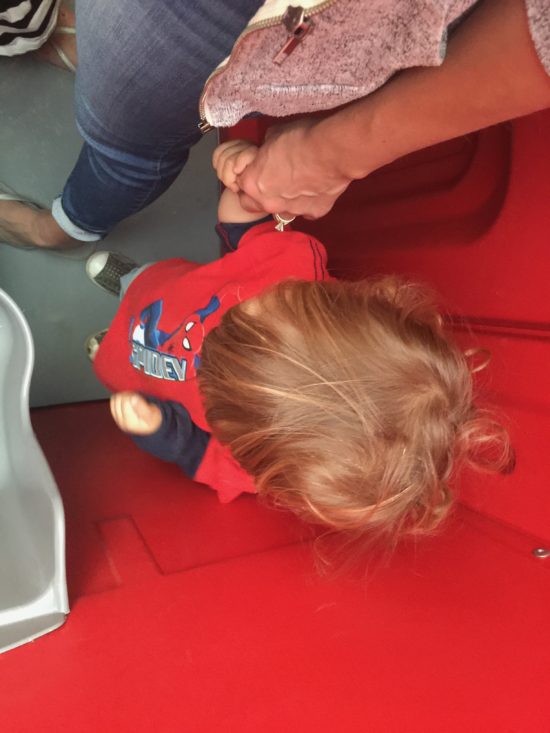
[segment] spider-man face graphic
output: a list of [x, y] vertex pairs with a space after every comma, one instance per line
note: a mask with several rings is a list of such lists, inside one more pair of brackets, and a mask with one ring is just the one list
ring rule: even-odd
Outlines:
[[205, 307], [197, 309], [187, 317], [171, 332], [164, 331], [161, 327], [163, 308], [163, 300], [158, 300], [143, 309], [138, 319], [132, 318], [130, 323], [129, 338], [132, 348], [130, 363], [137, 369], [152, 377], [174, 381], [185, 381], [194, 377], [200, 364], [200, 352], [205, 335], [205, 321], [220, 309], [223, 301], [225, 311], [239, 302], [238, 289], [236, 285], [227, 285], [217, 295], [213, 295]]

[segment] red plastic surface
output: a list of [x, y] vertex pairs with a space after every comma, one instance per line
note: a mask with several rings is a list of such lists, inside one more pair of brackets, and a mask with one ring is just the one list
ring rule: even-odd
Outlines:
[[[550, 428], [550, 415], [547, 377], [550, 353], [550, 300], [547, 293], [550, 276], [550, 172], [550, 112], [542, 113], [470, 137], [418, 153], [376, 173], [385, 195], [379, 201], [375, 176], [352, 186], [328, 220], [304, 224], [319, 235], [325, 226], [330, 240], [329, 257], [337, 273], [352, 277], [394, 272], [431, 284], [440, 294], [443, 308], [464, 324], [460, 337], [464, 344], [489, 348], [493, 357], [487, 373], [480, 376], [482, 390], [498, 410], [507, 416], [517, 455], [516, 471], [508, 477], [470, 477], [463, 482], [462, 497], [468, 504], [496, 518], [550, 540], [550, 457], [546, 446]], [[445, 184], [442, 161], [449, 161], [449, 177]], [[418, 184], [431, 176], [435, 184], [431, 189]]]
[[[546, 448], [550, 427], [550, 403], [547, 374], [550, 363], [550, 299], [547, 292], [550, 272], [550, 110], [412, 154], [351, 185], [328, 216], [316, 222], [300, 221], [298, 226], [315, 234], [327, 245], [332, 273], [349, 279], [394, 272], [432, 285], [440, 294], [442, 307], [462, 325], [459, 334], [464, 345], [490, 348], [493, 361], [479, 379], [482, 395], [507, 418], [517, 455], [516, 471], [508, 477], [468, 476], [461, 483], [461, 497], [469, 505], [490, 516], [550, 540], [550, 451]], [[230, 137], [244, 136], [258, 141], [270, 121], [252, 121], [230, 131]]]
[[69, 575], [72, 612], [64, 628], [0, 657], [2, 730], [12, 733], [75, 731], [82, 733], [119, 731], [177, 733], [323, 731], [385, 733], [456, 733], [465, 731], [532, 733], [548, 730], [550, 719], [548, 695], [550, 567], [529, 553], [537, 541], [461, 509], [443, 535], [415, 545], [403, 546], [390, 561], [372, 563], [366, 578], [320, 578], [313, 569], [310, 544], [297, 543], [301, 525], [283, 514], [271, 514], [248, 497], [221, 508], [207, 488], [186, 486], [178, 475], [141, 453], [111, 424], [106, 403], [44, 409], [35, 414], [35, 424], [63, 493], [67, 512]]
[[179, 471], [140, 452], [111, 422], [106, 402], [36, 410], [34, 425], [60, 486], [66, 508], [69, 588], [73, 611], [62, 629], [0, 657], [0, 727], [7, 733], [109, 732], [207, 733], [298, 732], [357, 733], [544, 733], [550, 729], [550, 560], [536, 559], [530, 552], [550, 539], [547, 482], [549, 474], [547, 381], [550, 324], [546, 282], [548, 275], [549, 115], [540, 115], [505, 127], [412, 156], [350, 189], [341, 214], [312, 225], [329, 245], [335, 269], [354, 276], [374, 271], [408, 272], [437, 286], [451, 311], [474, 318], [472, 333], [460, 329], [460, 338], [489, 346], [494, 360], [481, 385], [510, 421], [518, 456], [517, 470], [507, 477], [465, 476], [461, 493], [473, 509], [461, 506], [440, 536], [402, 546], [390, 560], [372, 560], [366, 576], [319, 577], [314, 569], [310, 530], [288, 515], [267, 510], [251, 496], [222, 507], [213, 492], [184, 480]]

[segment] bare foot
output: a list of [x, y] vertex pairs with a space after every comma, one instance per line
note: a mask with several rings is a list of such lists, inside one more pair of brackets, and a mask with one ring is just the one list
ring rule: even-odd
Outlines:
[[14, 246], [65, 249], [71, 249], [82, 245], [82, 243], [69, 237], [57, 224], [48, 210], [39, 210], [25, 204], [15, 201], [0, 201], [0, 244], [8, 243]]
[[76, 36], [63, 31], [64, 28], [75, 28], [75, 17], [74, 12], [64, 6], [61, 6], [58, 14], [57, 25], [48, 41], [35, 52], [35, 56], [41, 60], [59, 67], [65, 70], [73, 71], [63, 60], [56, 48], [59, 48], [66, 56], [76, 69], [77, 61]]

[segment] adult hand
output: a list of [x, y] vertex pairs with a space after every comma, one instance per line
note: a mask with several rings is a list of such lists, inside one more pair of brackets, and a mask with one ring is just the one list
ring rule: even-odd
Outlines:
[[250, 164], [237, 177], [241, 206], [250, 211], [266, 211], [270, 213], [278, 213], [285, 217], [300, 215], [310, 219], [320, 218], [330, 211], [336, 200], [352, 181], [338, 167], [334, 152], [326, 140], [324, 144], [322, 136], [316, 137], [317, 120], [305, 119], [274, 127], [269, 130], [265, 141]]
[[122, 431], [139, 435], [148, 435], [154, 433], [161, 427], [162, 421], [162, 414], [160, 408], [156, 405], [149, 402], [141, 395], [135, 392], [120, 392], [112, 395], [110, 401], [111, 414], [117, 425]]

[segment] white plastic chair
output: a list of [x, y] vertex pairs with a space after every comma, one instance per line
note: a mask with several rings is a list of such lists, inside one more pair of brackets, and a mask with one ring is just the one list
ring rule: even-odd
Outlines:
[[30, 329], [20, 310], [11, 298], [0, 288], [0, 653], [33, 639], [62, 625], [69, 610], [65, 576], [64, 517], [62, 503], [52, 474], [31, 427], [29, 408], [29, 388], [34, 360], [34, 349]]

